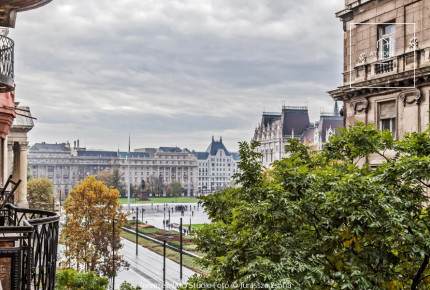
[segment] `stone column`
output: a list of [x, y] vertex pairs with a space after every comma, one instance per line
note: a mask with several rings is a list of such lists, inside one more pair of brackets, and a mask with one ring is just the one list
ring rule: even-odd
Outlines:
[[5, 184], [9, 176], [10, 175], [12, 174], [13, 166], [13, 142], [7, 142], [7, 159], [6, 170], [4, 171], [3, 178], [3, 185]]
[[16, 199], [15, 197], [17, 207], [24, 208], [28, 208], [29, 206], [27, 199], [27, 150], [28, 144], [27, 142], [23, 142], [19, 144], [19, 168], [18, 172], [19, 176], [19, 179], [21, 179], [21, 183], [18, 187], [16, 193]]

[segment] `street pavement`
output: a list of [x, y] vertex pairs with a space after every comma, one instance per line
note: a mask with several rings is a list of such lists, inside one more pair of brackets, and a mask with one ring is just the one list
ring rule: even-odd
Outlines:
[[[120, 251], [124, 258], [129, 262], [130, 266], [128, 271], [121, 271], [116, 278], [115, 289], [119, 289], [119, 285], [125, 280], [135, 286], [139, 285], [143, 289], [162, 289], [163, 281], [163, 256], [157, 254], [143, 247], [139, 246], [138, 252], [138, 256], [136, 256], [135, 243], [122, 239], [124, 246]], [[166, 258], [166, 289], [176, 289], [177, 285], [182, 284], [179, 278], [180, 272], [180, 265]], [[187, 268], [183, 267], [183, 280], [184, 284], [195, 272], [194, 272]]]
[[[132, 219], [135, 217], [135, 210], [138, 209], [138, 217], [139, 221], [152, 225], [157, 228], [163, 229], [163, 219], [169, 220], [169, 215], [168, 211], [170, 208], [170, 223], [174, 223], [179, 224], [182, 217], [183, 221], [183, 224], [189, 224], [191, 218], [191, 224], [198, 224], [211, 223], [207, 215], [202, 207], [197, 205], [197, 203], [167, 203], [166, 206], [166, 210], [164, 210], [165, 204], [157, 204], [131, 204], [131, 215], [127, 218]], [[184, 216], [182, 216], [180, 211], [176, 211], [174, 207], [179, 205], [188, 206], [188, 210], [184, 211]], [[123, 210], [127, 211], [127, 204], [123, 204]], [[142, 217], [141, 209], [144, 209], [143, 220]]]

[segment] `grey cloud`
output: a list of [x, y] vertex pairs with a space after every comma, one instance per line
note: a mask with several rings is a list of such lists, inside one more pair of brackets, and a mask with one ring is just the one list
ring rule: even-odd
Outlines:
[[[312, 119], [317, 119], [320, 107], [329, 108], [334, 104], [326, 92], [341, 84], [342, 38], [341, 24], [334, 16], [335, 12], [343, 8], [343, 0], [320, 1], [242, 0], [169, 0], [161, 1], [139, 0], [120, 1], [106, 0], [57, 0], [39, 9], [18, 14], [16, 29], [10, 35], [16, 42], [16, 71], [17, 99], [23, 104], [31, 106], [33, 112], [39, 119], [31, 135], [31, 142], [65, 140], [81, 136], [97, 148], [111, 148], [111, 142], [126, 146], [128, 132], [133, 131], [136, 136], [136, 145], [150, 141], [153, 146], [174, 144], [183, 147], [200, 146], [202, 151], [212, 134], [224, 135], [224, 140], [236, 147], [237, 141], [249, 140], [263, 110], [277, 111], [283, 102], [294, 105], [302, 105], [308, 100]], [[124, 135], [124, 140], [110, 140], [112, 134]]]

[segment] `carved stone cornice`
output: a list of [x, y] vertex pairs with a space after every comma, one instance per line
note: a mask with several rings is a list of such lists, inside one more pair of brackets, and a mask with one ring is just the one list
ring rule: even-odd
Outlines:
[[360, 113], [365, 113], [367, 112], [367, 108], [369, 103], [367, 99], [365, 98], [356, 98], [358, 99], [353, 99], [351, 103], [350, 102], [351, 110], [352, 108], [355, 114]]
[[399, 94], [399, 98], [401, 102], [402, 100], [403, 105], [406, 106], [406, 104], [411, 104], [415, 103], [418, 105], [420, 104], [421, 94], [420, 90], [416, 89], [411, 89], [403, 91]]

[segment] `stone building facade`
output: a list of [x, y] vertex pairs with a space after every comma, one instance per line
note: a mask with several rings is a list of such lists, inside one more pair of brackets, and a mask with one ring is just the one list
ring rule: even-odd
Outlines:
[[[118, 169], [122, 175], [125, 185], [128, 174], [128, 166], [127, 153], [118, 151], [91, 151], [79, 147], [79, 140], [72, 148], [69, 143], [55, 144], [37, 143], [30, 147], [28, 157], [28, 163], [30, 167], [31, 173], [35, 178], [40, 178], [44, 177], [50, 179], [54, 184], [54, 193], [58, 194], [61, 192], [67, 194], [73, 187], [77, 183], [83, 180], [86, 176], [95, 175], [102, 171], [112, 172], [114, 169]], [[131, 186], [137, 186], [141, 184], [142, 180], [149, 182], [151, 178], [158, 178], [165, 187], [173, 181], [179, 181], [184, 189], [184, 195], [193, 196], [197, 194], [197, 179], [198, 165], [196, 157], [189, 151], [180, 149], [176, 147], [161, 147], [157, 149], [151, 148], [150, 153], [146, 152], [130, 152], [130, 182]]]
[[[346, 126], [354, 125], [357, 120], [366, 124], [373, 123], [381, 130], [390, 130], [396, 139], [402, 138], [406, 132], [420, 132], [426, 129], [429, 122], [430, 62], [430, 0], [398, 0], [394, 1], [382, 0], [370, 0], [366, 1], [346, 0], [344, 9], [335, 15], [343, 21], [344, 38], [343, 85], [337, 89], [329, 92], [334, 100], [342, 101], [344, 105], [341, 111]], [[378, 156], [373, 156], [363, 161], [376, 165], [382, 161]]]
[[343, 119], [339, 114], [336, 102], [334, 111], [329, 113], [321, 113], [320, 121], [314, 122], [310, 122], [308, 111], [308, 107], [304, 106], [300, 107], [288, 106], [283, 106], [282, 112], [264, 112], [260, 123], [255, 130], [252, 141], [257, 141], [261, 144], [255, 150], [263, 155], [261, 162], [264, 167], [270, 167], [273, 161], [280, 160], [288, 155], [285, 152], [285, 147], [288, 143], [288, 138], [299, 139], [303, 143], [313, 145], [317, 148], [322, 149], [324, 145], [332, 134], [336, 134], [339, 127], [343, 127]]
[[238, 163], [240, 160], [238, 153], [228, 151], [222, 141], [222, 136], [217, 142], [212, 136], [212, 140], [209, 146], [205, 152], [192, 152], [197, 157], [198, 163], [198, 191], [199, 195], [203, 195], [212, 193], [215, 191], [223, 189], [231, 185], [233, 181], [232, 176], [239, 172]]

